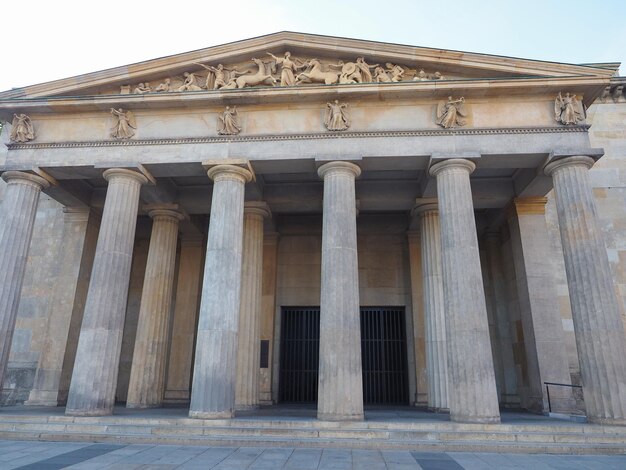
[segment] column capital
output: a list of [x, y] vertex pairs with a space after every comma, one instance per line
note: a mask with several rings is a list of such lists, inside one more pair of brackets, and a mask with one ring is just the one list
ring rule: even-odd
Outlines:
[[419, 203], [414, 206], [411, 211], [411, 216], [418, 216], [422, 217], [428, 213], [438, 213], [438, 204], [435, 202], [429, 202], [427, 203]]
[[465, 170], [469, 175], [476, 169], [476, 164], [470, 160], [462, 158], [452, 158], [436, 163], [430, 167], [429, 172], [431, 176], [436, 176], [440, 173], [445, 170], [456, 170], [454, 169]]
[[252, 181], [253, 175], [248, 169], [235, 165], [226, 164], [222, 165], [217, 165], [212, 167], [207, 170], [208, 177], [215, 182], [226, 180], [230, 180], [239, 181], [245, 184]]
[[179, 221], [189, 218], [187, 214], [178, 204], [151, 204], [143, 207], [148, 213], [148, 214], [152, 219], [156, 219], [158, 217], [173, 218]]
[[32, 174], [20, 171], [7, 171], [2, 174], [2, 178], [5, 182], [10, 183], [14, 182], [28, 185], [35, 186], [39, 189], [48, 188], [50, 184], [49, 182], [39, 176]]
[[244, 216], [249, 214], [253, 215], [257, 215], [263, 218], [271, 218], [272, 214], [270, 209], [267, 203], [263, 201], [248, 201], [244, 203]]
[[555, 160], [550, 161], [544, 168], [544, 173], [549, 176], [552, 176], [555, 171], [561, 168], [572, 166], [582, 166], [588, 169], [592, 167], [595, 163], [595, 161], [592, 157], [583, 155], [577, 156], [569, 156]]
[[133, 179], [137, 181], [142, 185], [148, 183], [148, 178], [144, 175], [136, 171], [131, 170], [123, 168], [111, 168], [103, 171], [103, 178], [109, 182], [111, 182], [116, 179]]
[[345, 161], [333, 161], [323, 165], [318, 168], [318, 174], [320, 178], [325, 179], [326, 176], [333, 174], [343, 174], [357, 178], [361, 173], [361, 168], [357, 165], [353, 163]]

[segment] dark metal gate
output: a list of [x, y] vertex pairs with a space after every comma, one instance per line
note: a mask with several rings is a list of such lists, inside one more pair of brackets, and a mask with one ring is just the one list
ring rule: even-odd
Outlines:
[[[364, 404], [369, 405], [405, 405], [409, 403], [405, 319], [404, 307], [361, 307], [361, 338]], [[317, 399], [319, 356], [319, 307], [282, 307], [279, 389], [279, 401], [285, 403], [315, 403]]]

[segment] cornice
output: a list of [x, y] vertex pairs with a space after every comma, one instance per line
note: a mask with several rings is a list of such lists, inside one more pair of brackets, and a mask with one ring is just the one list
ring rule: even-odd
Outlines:
[[161, 139], [113, 140], [70, 142], [56, 142], [16, 143], [7, 145], [9, 150], [30, 150], [58, 148], [122, 147], [200, 144], [277, 141], [310, 140], [334, 140], [362, 138], [393, 138], [416, 137], [436, 137], [454, 135], [496, 135], [574, 133], [587, 132], [590, 127], [589, 125], [580, 125], [578, 126], [532, 127], [500, 128], [430, 129], [403, 131], [398, 131], [323, 133], [315, 133], [280, 135], [232, 136], [200, 137]]

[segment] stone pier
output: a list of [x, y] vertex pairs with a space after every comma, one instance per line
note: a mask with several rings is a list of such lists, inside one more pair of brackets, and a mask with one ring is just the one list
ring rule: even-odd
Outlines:
[[475, 221], [470, 183], [470, 173], [474, 171], [475, 165], [471, 160], [453, 158], [438, 162], [430, 168], [430, 173], [436, 177], [441, 230], [442, 261], [448, 354], [448, 365], [449, 407], [452, 420], [462, 422], [491, 423], [500, 421], [494, 370]]
[[66, 414], [79, 416], [111, 415], [114, 405], [124, 322], [140, 191], [141, 185], [147, 183], [148, 179], [140, 173], [126, 169], [109, 169], [102, 174], [108, 182], [108, 186], [92, 271], [66, 409]]
[[318, 174], [324, 181], [321, 274], [319, 377], [318, 394], [318, 418], [322, 420], [363, 420], [363, 402], [360, 323], [359, 283], [356, 222], [355, 178], [362, 172], [356, 164], [337, 161], [324, 164], [318, 170]]

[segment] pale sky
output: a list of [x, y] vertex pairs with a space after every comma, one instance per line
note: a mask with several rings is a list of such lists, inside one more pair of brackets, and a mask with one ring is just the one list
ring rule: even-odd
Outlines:
[[[379, 1], [363, 0], [255, 1], [249, 0], [157, 1], [109, 0], [105, 1], [31, 0], [30, 2], [6, 1], [0, 7], [3, 37], [0, 73], [0, 91], [96, 71], [285, 30], [421, 46], [571, 63], [608, 62], [626, 62], [626, 30], [624, 0], [409, 0]], [[626, 75], [626, 64], [620, 70]]]

